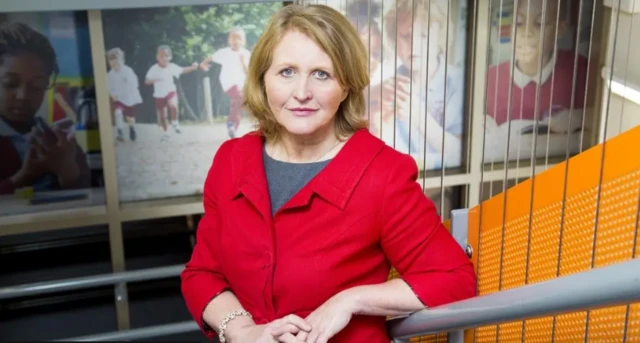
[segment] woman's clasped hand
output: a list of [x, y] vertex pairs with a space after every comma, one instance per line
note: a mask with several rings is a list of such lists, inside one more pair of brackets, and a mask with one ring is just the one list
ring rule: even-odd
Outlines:
[[276, 342], [291, 343], [305, 342], [295, 336], [302, 332], [308, 333], [313, 329], [307, 321], [296, 315], [291, 314], [263, 325], [248, 325], [238, 329], [237, 340], [238, 343], [272, 343]]

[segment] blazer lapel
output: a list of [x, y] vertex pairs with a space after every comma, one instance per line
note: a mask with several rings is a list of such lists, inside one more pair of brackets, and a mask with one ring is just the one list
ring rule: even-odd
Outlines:
[[234, 194], [234, 199], [243, 196], [255, 207], [264, 219], [266, 223], [270, 223], [272, 218], [271, 211], [271, 206], [267, 181], [264, 169], [264, 165], [262, 155], [262, 137], [257, 134], [252, 133], [244, 136], [238, 140], [232, 152], [232, 170], [234, 183], [237, 190]]
[[[325, 168], [277, 211], [281, 211], [308, 206], [314, 193], [344, 211], [350, 197], [362, 176], [370, 164], [382, 150], [385, 145], [383, 141], [371, 135], [365, 128], [355, 133], [349, 140], [342, 149]], [[232, 152], [232, 171], [237, 190], [234, 194], [234, 198], [244, 196], [259, 212], [269, 226], [272, 221], [271, 204], [264, 166], [263, 155], [263, 138], [257, 134], [248, 134], [239, 139]]]
[[370, 134], [367, 130], [363, 129], [356, 132], [327, 166], [314, 178], [306, 185], [288, 202], [283, 206], [282, 210], [306, 206], [310, 203], [312, 197], [315, 193], [326, 201], [331, 203], [342, 210], [344, 210], [351, 195], [354, 191], [362, 176], [370, 164], [383, 148], [385, 143]]

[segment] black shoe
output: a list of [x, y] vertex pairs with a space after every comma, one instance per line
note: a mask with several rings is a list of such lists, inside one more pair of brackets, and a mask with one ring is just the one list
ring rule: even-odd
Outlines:
[[135, 141], [136, 139], [136, 132], [133, 126], [130, 126], [129, 133], [131, 141]]

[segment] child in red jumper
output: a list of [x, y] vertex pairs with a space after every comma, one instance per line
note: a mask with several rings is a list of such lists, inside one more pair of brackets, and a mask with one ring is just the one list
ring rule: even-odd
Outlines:
[[[489, 68], [487, 90], [488, 127], [498, 128], [507, 125], [511, 120], [511, 131], [520, 134], [530, 134], [535, 121], [538, 121], [538, 132], [546, 132], [569, 134], [581, 128], [585, 94], [585, 86], [587, 71], [587, 59], [571, 51], [561, 51], [556, 49], [556, 29], [559, 38], [567, 33], [569, 24], [566, 14], [567, 0], [546, 0], [546, 15], [542, 0], [521, 0], [516, 12], [515, 57], [512, 76], [512, 63], [508, 61]], [[508, 91], [513, 80], [512, 92]], [[574, 79], [574, 67], [577, 66]]]

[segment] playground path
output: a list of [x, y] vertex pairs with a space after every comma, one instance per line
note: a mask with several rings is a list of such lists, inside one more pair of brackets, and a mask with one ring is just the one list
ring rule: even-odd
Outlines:
[[[162, 142], [162, 129], [156, 124], [136, 124], [137, 138], [135, 142], [130, 141], [128, 135], [128, 127], [125, 131], [125, 142], [116, 142], [117, 169], [119, 192], [119, 197], [122, 202], [201, 194], [204, 181], [214, 156], [221, 144], [229, 138], [225, 123], [218, 123], [210, 125], [186, 125], [181, 127], [181, 134], [176, 133], [171, 126], [168, 131], [170, 138]], [[249, 131], [249, 125], [241, 125], [239, 135]]]

